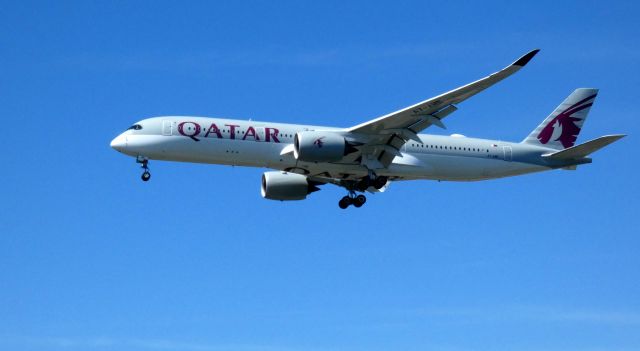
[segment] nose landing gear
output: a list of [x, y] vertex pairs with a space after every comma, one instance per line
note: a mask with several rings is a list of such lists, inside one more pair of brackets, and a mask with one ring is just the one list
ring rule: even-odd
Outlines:
[[144, 170], [144, 171], [141, 176], [142, 181], [146, 181], [150, 180], [151, 176], [151, 174], [149, 171], [148, 163], [148, 159], [141, 156], [137, 156], [136, 162], [142, 164], [141, 168]]

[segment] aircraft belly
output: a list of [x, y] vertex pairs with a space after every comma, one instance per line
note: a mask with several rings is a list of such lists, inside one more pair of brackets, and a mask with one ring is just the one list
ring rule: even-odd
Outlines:
[[435, 179], [444, 180], [474, 180], [485, 179], [487, 176], [487, 170], [494, 166], [495, 160], [486, 159], [477, 157], [466, 157], [443, 155], [425, 155], [425, 162], [432, 166], [434, 170], [433, 175]]
[[154, 136], [154, 140], [147, 138], [139, 140], [140, 147], [131, 147], [131, 152], [137, 155], [142, 155], [153, 159], [186, 162], [207, 163], [246, 166], [266, 167], [276, 158], [277, 154], [274, 143], [210, 138], [202, 138], [196, 141], [189, 138], [172, 136]]
[[475, 157], [464, 157], [452, 155], [436, 155], [430, 154], [414, 155], [421, 162], [419, 166], [413, 166], [397, 162], [398, 157], [389, 168], [389, 173], [408, 179], [425, 179], [455, 181], [473, 181], [497, 178], [546, 170], [547, 168], [531, 164], [516, 162], [509, 162], [498, 159]]
[[498, 178], [513, 176], [531, 173], [549, 170], [550, 168], [538, 165], [528, 163], [516, 162], [502, 162], [505, 164], [501, 167], [487, 170], [487, 179]]

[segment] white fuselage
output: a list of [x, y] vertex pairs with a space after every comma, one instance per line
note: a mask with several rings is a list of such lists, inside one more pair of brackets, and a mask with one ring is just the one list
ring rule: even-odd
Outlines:
[[[290, 171], [313, 175], [322, 173], [336, 178], [367, 175], [368, 168], [355, 161], [327, 163], [299, 162], [291, 152], [296, 132], [311, 130], [329, 130], [339, 132], [343, 129], [302, 125], [197, 117], [155, 117], [138, 122], [140, 130], [129, 129], [113, 140], [112, 147], [125, 154], [159, 160], [259, 167]], [[421, 143], [410, 139], [401, 149], [401, 156], [396, 156], [388, 167], [374, 170], [379, 175], [399, 180], [420, 179], [467, 181], [497, 178], [553, 169], [540, 156], [553, 150], [546, 148], [500, 141], [470, 138], [459, 136], [442, 136], [421, 134], [419, 138]]]

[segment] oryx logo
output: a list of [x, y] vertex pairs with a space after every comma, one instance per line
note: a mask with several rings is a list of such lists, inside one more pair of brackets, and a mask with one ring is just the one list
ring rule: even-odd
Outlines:
[[571, 116], [580, 111], [590, 107], [593, 103], [593, 99], [598, 94], [594, 94], [574, 104], [560, 113], [548, 123], [541, 131], [537, 137], [542, 144], [546, 144], [554, 141], [558, 141], [566, 148], [573, 146], [581, 129], [582, 128], [576, 124], [584, 119]]
[[317, 138], [313, 143], [313, 145], [317, 146], [318, 148], [322, 148], [325, 142], [322, 139], [326, 138], [324, 137], [319, 137], [321, 138]]

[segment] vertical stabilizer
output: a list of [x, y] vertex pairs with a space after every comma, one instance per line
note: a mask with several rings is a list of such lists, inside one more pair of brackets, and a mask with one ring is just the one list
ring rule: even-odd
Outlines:
[[535, 129], [521, 142], [525, 143], [544, 146], [560, 150], [574, 146], [576, 140], [598, 93], [598, 89], [586, 88], [579, 88], [572, 93]]

